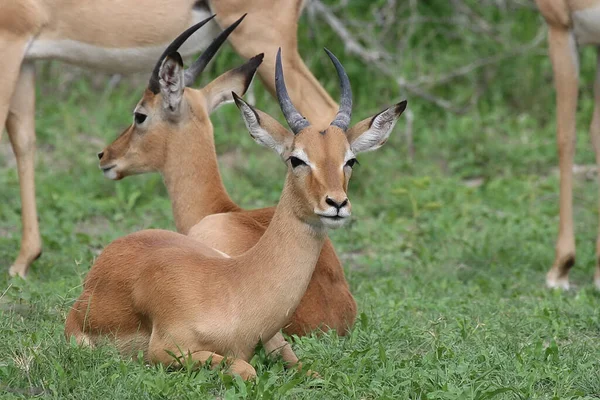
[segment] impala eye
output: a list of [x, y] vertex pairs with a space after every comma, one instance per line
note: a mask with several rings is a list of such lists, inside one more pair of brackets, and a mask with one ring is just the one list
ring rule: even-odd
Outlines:
[[353, 159], [349, 159], [346, 163], [345, 166], [347, 166], [351, 168], [353, 168], [355, 164], [361, 165], [357, 162], [359, 161], [355, 158], [351, 158]]
[[291, 164], [293, 168], [295, 168], [302, 165], [306, 165], [306, 163], [302, 160], [296, 157], [292, 156], [290, 156], [289, 159]]
[[147, 116], [146, 114], [135, 112], [134, 115], [135, 123], [137, 124], [141, 124], [146, 120]]

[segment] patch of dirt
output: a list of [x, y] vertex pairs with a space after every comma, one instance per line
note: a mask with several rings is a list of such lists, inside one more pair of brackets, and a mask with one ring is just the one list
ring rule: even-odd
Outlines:
[[[596, 164], [590, 164], [582, 165], [574, 164], [572, 169], [573, 173], [575, 179], [594, 180], [597, 178], [598, 172], [598, 168]], [[551, 169], [551, 174], [555, 175], [559, 175], [559, 169], [560, 168], [556, 167]]]
[[106, 218], [102, 216], [95, 216], [78, 223], [75, 228], [75, 233], [81, 233], [86, 234], [93, 237], [106, 232], [110, 231], [110, 221]]

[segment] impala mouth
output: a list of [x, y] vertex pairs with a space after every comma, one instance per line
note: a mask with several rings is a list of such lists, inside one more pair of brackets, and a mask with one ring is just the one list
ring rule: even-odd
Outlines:
[[[350, 215], [346, 211], [344, 215], [336, 214], [332, 215], [329, 213], [317, 213], [320, 219], [322, 224], [326, 227], [331, 229], [335, 229], [340, 227], [344, 225]], [[340, 210], [340, 213], [344, 212]]]
[[339, 215], [330, 216], [328, 215], [320, 215], [321, 218], [337, 221], [338, 220], [342, 220], [346, 218], [346, 217]]
[[100, 166], [100, 170], [101, 169], [103, 173], [105, 173], [109, 171], [115, 167], [116, 167], [116, 164], [108, 166]]
[[118, 175], [115, 169], [116, 165], [117, 164], [112, 164], [114, 165], [104, 166], [99, 166], [102, 171], [105, 177], [112, 180], [116, 180], [118, 179]]

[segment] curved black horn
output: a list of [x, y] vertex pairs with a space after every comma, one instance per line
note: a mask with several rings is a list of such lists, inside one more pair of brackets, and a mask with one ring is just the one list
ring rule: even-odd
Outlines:
[[292, 103], [286, 88], [283, 73], [281, 58], [281, 48], [279, 48], [277, 55], [276, 62], [275, 81], [277, 98], [281, 109], [288, 124], [294, 134], [298, 134], [302, 130], [310, 125], [310, 124], [297, 110]]
[[220, 33], [206, 49], [202, 54], [185, 72], [185, 86], [191, 86], [202, 72], [231, 33], [243, 20], [247, 16], [247, 12], [235, 22]]
[[325, 48], [325, 51], [336, 68], [339, 79], [341, 95], [340, 96], [340, 105], [339, 110], [331, 125], [336, 126], [345, 131], [347, 130], [350, 123], [352, 110], [352, 92], [348, 76], [340, 62], [332, 52]]
[[215, 14], [206, 19], [192, 26], [182, 33], [176, 38], [173, 41], [165, 50], [160, 57], [155, 66], [149, 81], [148, 89], [156, 94], [160, 92], [159, 76], [160, 68], [164, 59], [170, 54], [177, 51], [182, 44], [196, 31], [215, 17]]

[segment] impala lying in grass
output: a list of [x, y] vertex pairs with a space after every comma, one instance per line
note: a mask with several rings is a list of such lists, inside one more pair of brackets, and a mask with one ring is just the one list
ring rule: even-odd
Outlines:
[[[101, 168], [107, 177], [117, 180], [129, 175], [159, 170], [164, 178], [172, 203], [177, 230], [231, 256], [242, 254], [256, 244], [264, 233], [274, 214], [274, 207], [249, 211], [243, 210], [234, 203], [226, 192], [219, 173], [213, 135], [213, 129], [209, 115], [223, 102], [231, 99], [231, 91], [245, 92], [259, 60], [255, 58], [245, 66], [224, 74], [201, 89], [184, 87], [181, 100], [175, 112], [163, 113], [161, 95], [154, 94], [156, 90], [148, 89], [134, 110], [134, 122], [119, 137], [99, 154]], [[345, 278], [342, 266], [329, 239], [325, 243], [307, 290], [299, 305], [284, 328], [285, 333], [302, 335], [317, 329], [335, 329], [343, 336], [356, 318], [356, 305]], [[204, 54], [214, 54], [219, 46], [240, 21], [237, 21], [220, 36]], [[264, 114], [261, 121], [267, 126], [277, 127], [276, 121]], [[295, 359], [291, 351], [283, 354], [285, 360], [293, 363]], [[279, 348], [285, 344], [281, 343], [274, 348]]]
[[[144, 230], [113, 241], [100, 255], [87, 276], [83, 293], [73, 306], [66, 320], [65, 336], [74, 336], [79, 343], [94, 344], [102, 337], [112, 338], [121, 351], [134, 354], [141, 349], [149, 362], [173, 365], [177, 363], [173, 356], [189, 357], [199, 365], [209, 361], [214, 367], [226, 357], [230, 372], [246, 379], [254, 377], [256, 372], [248, 362], [258, 342], [273, 337], [288, 321], [289, 313], [297, 307], [308, 285], [329, 229], [341, 227], [350, 217], [351, 206], [346, 193], [356, 153], [377, 149], [385, 142], [406, 104], [403, 102], [349, 129], [352, 100], [349, 80], [338, 60], [328, 52], [337, 70], [342, 90], [339, 112], [330, 126], [323, 130], [313, 127], [294, 107], [286, 90], [279, 51], [276, 64], [276, 92], [283, 113], [292, 132], [233, 95], [251, 135], [257, 142], [274, 150], [289, 165], [282, 194], [271, 223], [256, 245], [241, 255], [229, 258], [185, 235], [161, 230]], [[160, 89], [158, 95], [164, 116], [179, 112], [184, 98], [185, 79], [181, 58], [175, 51], [164, 59], [158, 73]]]

